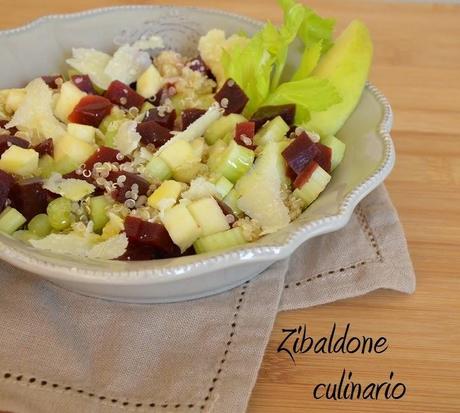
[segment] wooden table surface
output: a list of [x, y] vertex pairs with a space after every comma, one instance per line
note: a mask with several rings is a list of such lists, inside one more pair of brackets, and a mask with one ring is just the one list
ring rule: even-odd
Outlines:
[[[309, 0], [309, 4], [323, 14], [337, 17], [339, 29], [352, 19], [358, 17], [367, 23], [372, 33], [376, 51], [371, 79], [389, 97], [395, 112], [394, 140], [397, 152], [397, 164], [386, 184], [401, 217], [417, 275], [417, 290], [413, 297], [387, 291], [380, 291], [361, 297], [305, 310], [285, 312], [278, 316], [249, 407], [249, 413], [360, 412], [460, 412], [460, 400], [460, 152], [460, 5], [391, 3], [382, 1], [334, 0]], [[328, 333], [335, 321], [340, 327], [350, 322], [356, 335], [386, 336], [390, 344], [390, 350], [381, 355], [306, 355], [300, 358], [294, 367], [285, 354], [275, 351], [282, 337], [281, 329], [306, 323], [315, 338]], [[386, 381], [391, 370], [395, 372], [393, 383], [401, 380], [407, 387], [407, 395], [399, 401], [317, 401], [312, 396], [313, 386], [318, 383], [338, 382], [343, 368], [353, 371], [353, 378], [362, 383]], [[69, 2], [54, 0], [15, 0], [13, 8], [10, 1], [0, 0], [0, 26], [4, 28], [18, 25], [44, 14], [74, 11], [127, 2], [112, 0], [80, 0]], [[195, 0], [176, 0], [175, 4], [221, 8], [256, 18], [278, 21], [280, 16], [275, 0], [235, 0], [227, 1]]]

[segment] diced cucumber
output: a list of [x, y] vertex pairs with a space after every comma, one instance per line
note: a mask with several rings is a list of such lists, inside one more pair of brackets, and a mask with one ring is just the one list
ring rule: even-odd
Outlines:
[[331, 170], [333, 171], [340, 163], [343, 159], [345, 151], [346, 145], [340, 140], [333, 136], [329, 136], [321, 140], [322, 144], [332, 149]]
[[12, 234], [26, 223], [26, 218], [18, 211], [14, 208], [8, 206], [0, 215], [0, 231], [11, 235]]
[[222, 117], [209, 126], [209, 127], [204, 134], [204, 137], [207, 143], [210, 145], [214, 144], [217, 140], [223, 139], [226, 135], [230, 133], [234, 133], [235, 126], [239, 123], [247, 121], [245, 117], [239, 114], [230, 114], [230, 115]]
[[58, 160], [55, 160], [53, 165], [52, 167], [53, 171], [51, 172], [57, 172], [61, 174], [62, 175], [64, 175], [73, 171], [77, 169], [81, 164], [81, 163], [76, 160], [71, 158], [68, 156], [64, 156]]
[[144, 173], [148, 178], [153, 178], [157, 179], [161, 181], [171, 178], [172, 174], [171, 169], [165, 161], [159, 157], [153, 157], [148, 163], [145, 168]]
[[100, 233], [109, 220], [108, 209], [112, 203], [109, 198], [104, 195], [99, 195], [101, 196], [91, 197], [89, 202], [90, 208], [90, 217], [93, 223], [93, 228], [95, 233]]
[[52, 201], [48, 204], [47, 211], [50, 223], [53, 229], [60, 231], [67, 229], [74, 221], [74, 217], [72, 213], [72, 202], [65, 198], [61, 197]]
[[264, 145], [269, 142], [276, 141], [281, 141], [286, 134], [289, 130], [289, 127], [286, 123], [281, 117], [282, 116], [277, 116], [266, 124], [258, 131], [254, 137], [254, 143], [259, 146], [260, 145]]
[[23, 242], [28, 242], [31, 240], [37, 240], [41, 238], [30, 231], [26, 230], [18, 230], [13, 233], [12, 236], [16, 239]]
[[199, 238], [193, 245], [197, 254], [201, 253], [210, 252], [223, 249], [230, 248], [236, 246], [241, 245], [246, 243], [246, 239], [244, 238], [242, 229], [239, 227], [237, 227], [232, 229], [207, 236]]
[[234, 185], [234, 184], [225, 177], [221, 176], [215, 183], [216, 190], [217, 190], [221, 198], [222, 199], [226, 197], [232, 189]]
[[320, 193], [324, 191], [331, 178], [331, 176], [323, 169], [318, 165], [317, 165], [315, 169], [309, 178], [307, 182], [293, 192], [295, 196], [301, 199], [305, 202], [305, 207], [309, 206], [312, 202], [316, 200]]
[[48, 216], [45, 214], [38, 214], [30, 220], [28, 224], [28, 228], [29, 232], [40, 238], [43, 238], [51, 233], [52, 229]]
[[46, 154], [39, 158], [37, 175], [43, 178], [47, 178], [54, 172], [55, 168], [54, 160], [50, 155]]
[[104, 141], [104, 145], [110, 147], [114, 147], [114, 138], [118, 131], [118, 130], [122, 123], [126, 121], [126, 118], [123, 111], [119, 110], [112, 110], [111, 114], [105, 117], [99, 126], [99, 128], [105, 136]]
[[216, 165], [211, 168], [212, 171], [224, 176], [229, 180], [234, 183], [250, 169], [254, 161], [255, 155], [253, 151], [236, 143], [235, 141], [231, 141], [227, 148], [225, 149]]
[[232, 189], [228, 194], [223, 200], [223, 202], [231, 208], [233, 213], [238, 216], [242, 213], [241, 209], [238, 207], [237, 203], [239, 196], [239, 195], [235, 189]]

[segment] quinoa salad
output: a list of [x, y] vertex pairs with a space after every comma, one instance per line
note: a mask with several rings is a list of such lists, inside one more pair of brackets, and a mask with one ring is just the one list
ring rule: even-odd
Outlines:
[[[161, 37], [150, 36], [120, 47], [111, 54], [91, 48], [74, 48], [66, 60], [68, 69], [66, 73], [44, 75], [31, 80], [24, 87], [0, 90], [0, 231], [38, 249], [96, 259], [151, 260], [217, 251], [249, 243], [289, 225], [325, 190], [345, 153], [345, 144], [335, 136], [357, 105], [366, 82], [372, 58], [372, 43], [365, 24], [354, 20], [337, 39], [333, 38], [334, 20], [318, 16], [313, 10], [292, 0], [280, 0], [285, 22], [278, 26], [268, 23], [252, 36], [242, 33], [228, 35], [217, 27], [200, 37], [195, 54], [184, 56], [165, 47]], [[302, 46], [301, 58], [292, 74], [285, 69], [289, 49], [297, 38]]]

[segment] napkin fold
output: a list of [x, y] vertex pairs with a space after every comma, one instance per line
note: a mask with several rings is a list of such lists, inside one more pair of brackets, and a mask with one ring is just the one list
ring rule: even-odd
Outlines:
[[0, 409], [16, 413], [93, 412], [203, 412], [236, 413], [245, 411], [276, 316], [278, 311], [312, 306], [363, 294], [378, 288], [388, 288], [407, 293], [414, 292], [415, 278], [400, 223], [384, 188], [380, 187], [360, 203], [348, 225], [342, 230], [316, 238], [304, 244], [289, 259], [276, 263], [255, 279], [225, 293], [203, 299], [181, 303], [146, 305], [115, 303], [74, 294], [5, 263], [0, 263]]

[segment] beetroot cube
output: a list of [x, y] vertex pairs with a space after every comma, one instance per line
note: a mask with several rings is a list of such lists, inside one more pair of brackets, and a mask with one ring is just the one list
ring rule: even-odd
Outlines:
[[79, 75], [74, 75], [70, 78], [75, 86], [82, 91], [89, 94], [96, 94], [96, 92], [92, 83], [89, 76], [87, 75], [81, 75], [77, 74]]
[[181, 116], [182, 124], [182, 130], [184, 130], [192, 123], [203, 115], [206, 111], [202, 109], [194, 108], [183, 109]]
[[15, 181], [13, 177], [9, 174], [1, 170], [0, 171], [0, 212], [4, 209], [6, 202], [8, 198], [11, 187], [13, 186]]
[[132, 107], [136, 107], [140, 109], [145, 100], [143, 97], [136, 92], [129, 86], [117, 80], [113, 80], [110, 85], [108, 89], [105, 94], [105, 97], [113, 103], [128, 109]]
[[94, 164], [98, 163], [102, 163], [106, 162], [113, 163], [115, 162], [122, 163], [126, 161], [126, 159], [118, 150], [108, 147], [101, 146], [96, 150], [94, 154], [89, 157], [85, 162], [85, 169], [92, 170], [94, 166]]
[[113, 106], [111, 102], [104, 97], [95, 95], [89, 95], [82, 98], [78, 104], [77, 104], [68, 118], [70, 122], [89, 125], [97, 128], [105, 117], [109, 115]]
[[13, 145], [28, 149], [30, 147], [30, 143], [27, 141], [23, 139], [14, 136], [8, 135], [4, 134], [6, 135], [0, 135], [0, 156], [10, 147]]
[[155, 105], [160, 106], [164, 104], [165, 100], [173, 96], [177, 93], [174, 83], [168, 82], [170, 83], [165, 84], [157, 93], [154, 98], [151, 98], [150, 101]]
[[13, 135], [17, 133], [15, 132], [18, 132], [18, 129], [16, 127], [6, 128], [6, 124], [10, 122], [7, 120], [0, 120], [0, 128], [6, 129], [7, 131]]
[[320, 143], [316, 144], [319, 150], [319, 154], [315, 157], [315, 160], [319, 165], [322, 168], [327, 172], [330, 173], [331, 171], [332, 153], [332, 149]]
[[246, 122], [242, 122], [237, 124], [235, 130], [235, 135], [234, 140], [240, 145], [250, 149], [254, 149], [257, 147], [253, 144], [253, 140], [255, 133], [255, 123], [251, 121]]
[[315, 161], [311, 161], [299, 175], [298, 175], [293, 184], [294, 187], [298, 189], [302, 187], [303, 185], [307, 183], [314, 172], [319, 166]]
[[155, 251], [152, 247], [148, 245], [144, 245], [134, 242], [129, 241], [127, 248], [124, 254], [116, 260], [123, 261], [143, 261], [152, 260], [158, 258]]
[[147, 122], [143, 122], [137, 125], [137, 131], [141, 136], [141, 142], [145, 144], [153, 144], [157, 148], [158, 148], [165, 144], [168, 140], [172, 138], [172, 135], [169, 129], [166, 128], [154, 121], [149, 121]]
[[158, 108], [153, 108], [148, 110], [142, 122], [154, 121], [166, 128], [170, 130], [174, 130], [174, 125], [176, 118], [176, 112], [174, 109], [170, 112], [161, 112], [161, 116]]
[[153, 249], [163, 258], [176, 257], [180, 255], [180, 249], [174, 244], [165, 227], [161, 224], [148, 222], [136, 217], [128, 216], [124, 221], [126, 235], [130, 241], [142, 245], [150, 246]]
[[126, 196], [126, 192], [131, 191], [134, 184], [137, 184], [138, 188], [138, 195], [146, 195], [150, 186], [149, 182], [137, 174], [123, 171], [111, 171], [109, 175], [106, 179], [109, 181], [116, 183], [120, 176], [125, 176], [126, 180], [123, 182], [123, 186], [118, 186], [111, 194], [113, 199], [123, 204], [128, 198]]
[[232, 79], [228, 79], [221, 88], [214, 96], [214, 98], [225, 111], [224, 114], [226, 115], [232, 113], [241, 113], [243, 110], [249, 99], [245, 93], [236, 82]]
[[212, 79], [215, 79], [210, 69], [209, 68], [202, 59], [201, 56], [199, 56], [195, 58], [186, 63], [186, 66], [192, 70], [195, 71], [199, 72]]
[[46, 154], [52, 156], [53, 156], [54, 152], [54, 143], [52, 139], [48, 138], [39, 144], [34, 147], [34, 150], [39, 153], [40, 157]]
[[63, 77], [60, 75], [54, 75], [50, 76], [43, 76], [41, 77], [44, 82], [52, 89], [58, 89], [59, 87], [64, 81]]
[[298, 175], [299, 175], [310, 162], [317, 157], [320, 152], [316, 144], [309, 138], [307, 134], [303, 132], [298, 136], [295, 139], [282, 153], [283, 156], [290, 168]]
[[28, 221], [38, 214], [45, 213], [49, 202], [56, 196], [45, 189], [44, 189], [40, 180], [34, 178], [17, 183], [11, 188], [9, 196], [13, 207], [17, 209]]
[[266, 122], [271, 120], [280, 115], [287, 125], [292, 125], [295, 118], [296, 108], [295, 104], [284, 104], [286, 105], [268, 106], [264, 106], [258, 109], [252, 116], [251, 120], [255, 122], [256, 126], [256, 130], [263, 126]]

